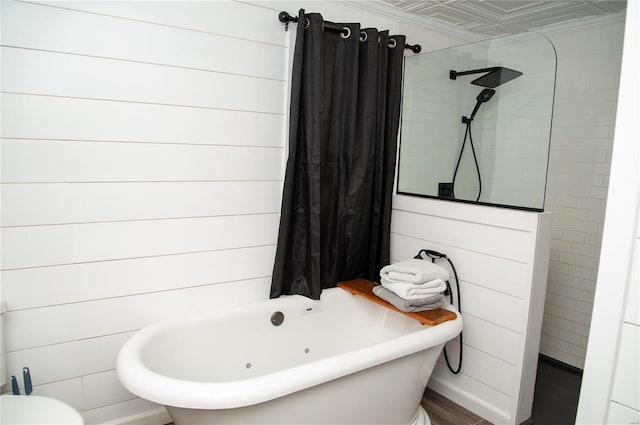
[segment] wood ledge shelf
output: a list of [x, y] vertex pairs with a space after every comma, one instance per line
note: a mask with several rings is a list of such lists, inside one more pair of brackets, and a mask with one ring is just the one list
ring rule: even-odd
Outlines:
[[455, 320], [457, 316], [455, 312], [441, 308], [419, 312], [404, 312], [386, 301], [380, 298], [373, 293], [373, 289], [376, 285], [372, 282], [362, 278], [358, 278], [350, 281], [339, 282], [337, 286], [355, 295], [360, 296], [370, 301], [412, 318], [424, 325], [434, 326], [446, 321]]

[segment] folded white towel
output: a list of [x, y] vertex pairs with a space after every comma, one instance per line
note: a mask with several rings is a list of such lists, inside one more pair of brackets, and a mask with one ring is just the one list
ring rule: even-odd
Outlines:
[[415, 284], [422, 284], [436, 279], [449, 280], [449, 273], [442, 267], [429, 261], [418, 259], [410, 259], [388, 265], [383, 267], [380, 272], [381, 278], [391, 282], [407, 282]]
[[446, 283], [441, 279], [435, 279], [423, 284], [418, 285], [406, 282], [393, 282], [382, 277], [381, 282], [382, 286], [405, 300], [414, 300], [423, 298], [432, 295], [441, 293], [446, 290]]
[[446, 298], [441, 294], [432, 295], [416, 300], [405, 300], [381, 285], [373, 287], [373, 293], [380, 298], [386, 301], [403, 311], [408, 312], [417, 312], [435, 309], [443, 306]]

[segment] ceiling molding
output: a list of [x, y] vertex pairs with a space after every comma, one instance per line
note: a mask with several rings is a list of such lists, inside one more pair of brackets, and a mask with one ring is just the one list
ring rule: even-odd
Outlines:
[[565, 22], [532, 29], [532, 31], [550, 35], [551, 34], [555, 34], [582, 30], [591, 27], [609, 24], [613, 24], [625, 21], [626, 13], [623, 11], [605, 15], [579, 19], [580, 20], [569, 21]]
[[359, 1], [357, 0], [339, 0], [343, 3], [357, 9], [364, 10], [388, 17], [401, 23], [412, 24], [422, 28], [428, 29], [459, 37], [470, 42], [484, 40], [490, 36], [473, 32], [465, 29], [461, 27], [433, 17], [426, 17], [416, 14], [406, 12], [392, 6], [380, 0]]
[[513, 0], [509, 1], [495, 0], [375, 0], [364, 1], [341, 0], [353, 7], [377, 13], [402, 22], [460, 37], [469, 41], [475, 41], [526, 32], [554, 33], [579, 30], [593, 26], [625, 20], [625, 0], [577, 0], [573, 1], [555, 0]]

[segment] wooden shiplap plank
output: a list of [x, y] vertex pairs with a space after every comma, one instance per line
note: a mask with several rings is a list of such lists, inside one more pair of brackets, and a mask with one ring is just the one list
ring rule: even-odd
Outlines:
[[[528, 282], [527, 278], [528, 264], [466, 249], [448, 245], [448, 241], [440, 242], [435, 242], [398, 234], [392, 232], [391, 239], [391, 246], [394, 257], [391, 261], [400, 261], [414, 257], [421, 249], [428, 249], [443, 253], [453, 262], [460, 279], [490, 289], [524, 299], [527, 293]], [[437, 264], [450, 271], [451, 278], [450, 283], [454, 282], [452, 269], [446, 260], [438, 260]]]
[[58, 305], [84, 302], [92, 300], [125, 296], [227, 282], [265, 277], [271, 275], [275, 253], [275, 245], [256, 247], [140, 258], [46, 267], [40, 267], [1, 271], [3, 298], [8, 302], [9, 310], [23, 310]]
[[1, 47], [0, 52], [2, 58], [3, 91], [8, 92], [110, 100], [115, 101], [162, 104], [283, 114], [285, 105], [286, 82], [280, 81], [150, 64], [17, 48]]
[[[70, 9], [158, 24], [163, 26], [174, 27], [215, 34], [224, 37], [232, 37], [286, 46], [286, 38], [288, 34], [284, 31], [283, 24], [278, 21], [277, 12], [269, 9], [262, 5], [258, 7], [235, 1], [215, 1], [167, 2], [111, 1], [100, 2], [74, 1], [62, 1], [33, 2]], [[242, 17], [242, 24], [238, 22], [238, 17]]]
[[76, 330], [78, 338], [89, 338], [140, 329], [157, 321], [191, 313], [208, 311], [218, 308], [268, 299], [271, 277], [189, 288], [172, 291], [157, 292], [132, 296], [97, 300], [76, 304]]
[[520, 334], [524, 333], [524, 325], [527, 319], [527, 312], [525, 302], [521, 299], [505, 294], [461, 281], [460, 286], [461, 299], [463, 310], [476, 317], [511, 330]]
[[[116, 366], [116, 358], [121, 347], [133, 334], [133, 331], [100, 337], [51, 345], [8, 352], [7, 357], [7, 370], [10, 375], [19, 376], [24, 365], [28, 365], [33, 372], [32, 381], [34, 386], [70, 379], [97, 371], [113, 370]], [[72, 357], [76, 361], [69, 361]]]
[[3, 106], [1, 135], [5, 138], [31, 139], [172, 143], [177, 144], [197, 144], [278, 147], [284, 147], [285, 116], [277, 114], [266, 114], [240, 111], [133, 103], [114, 102], [99, 100], [2, 93], [0, 100]]
[[3, 183], [82, 182], [149, 182], [259, 180], [281, 180], [283, 176], [283, 150], [278, 148], [263, 148], [236, 146], [185, 145], [93, 142], [3, 139], [2, 178]]
[[274, 213], [280, 213], [281, 181], [249, 181], [237, 182], [222, 182], [84, 183], [5, 184], [2, 188], [3, 201], [1, 207], [3, 227], [116, 221], [198, 217]]
[[438, 362], [434, 369], [428, 386], [456, 403], [461, 404], [458, 399], [457, 395], [461, 393], [466, 394], [474, 394], [473, 402], [476, 406], [464, 405], [468, 409], [478, 413], [478, 407], [482, 408], [482, 417], [492, 419], [497, 423], [508, 423], [510, 416], [510, 412], [513, 401], [512, 397], [496, 389], [489, 385], [470, 376], [465, 373], [454, 375], [449, 371], [445, 364]]
[[463, 313], [464, 327], [464, 343], [469, 346], [517, 367], [521, 362], [520, 358], [521, 354], [520, 343], [521, 337], [519, 333], [509, 329], [494, 324], [471, 315]]
[[67, 343], [77, 340], [88, 339], [138, 330], [154, 322], [161, 320], [191, 313], [267, 299], [271, 278], [261, 278], [146, 293], [129, 296], [100, 299], [77, 303], [7, 312], [6, 317], [11, 326], [11, 332], [7, 332], [5, 343], [7, 352], [23, 350]]
[[[510, 364], [498, 358], [464, 344], [464, 369], [460, 372], [504, 394], [509, 395], [513, 393], [516, 384], [517, 372], [516, 366]], [[457, 365], [459, 345], [458, 340], [452, 340], [447, 345], [448, 356], [453, 366]], [[446, 365], [443, 355], [439, 360], [440, 365]]]
[[47, 266], [140, 257], [236, 248], [276, 244], [277, 237], [279, 214], [232, 216], [205, 218], [96, 223], [85, 224], [4, 228], [2, 235], [2, 266], [4, 270], [11, 269]]
[[274, 79], [284, 81], [286, 72], [286, 47], [243, 39], [221, 36], [200, 31], [194, 31], [109, 16], [29, 3], [9, 1], [3, 8], [2, 19], [2, 45], [68, 53], [158, 64]]
[[82, 377], [77, 377], [72, 379], [54, 382], [38, 386], [34, 388], [34, 395], [49, 397], [62, 401], [74, 408], [81, 411], [88, 408], [87, 404], [84, 403], [83, 396]]
[[525, 263], [529, 260], [531, 254], [531, 236], [530, 232], [468, 221], [451, 218], [444, 216], [429, 215], [403, 211], [393, 210], [391, 233], [414, 237], [422, 240], [464, 249]]
[[114, 368], [114, 370], [104, 371], [83, 376], [83, 399], [86, 404], [90, 406], [102, 406], [133, 400], [139, 397], [125, 389], [118, 379], [117, 372]]
[[[48, 306], [36, 309], [12, 311], [11, 297], [3, 297], [9, 310], [5, 315], [4, 320], [5, 324], [4, 347], [7, 352], [28, 348], [53, 345], [76, 340], [75, 319], [75, 307], [71, 304], [60, 306]], [[15, 365], [16, 369], [26, 365]]]

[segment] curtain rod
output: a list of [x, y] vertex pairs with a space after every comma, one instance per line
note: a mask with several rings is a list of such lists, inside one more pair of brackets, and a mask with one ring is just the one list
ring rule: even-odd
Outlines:
[[[285, 23], [285, 30], [288, 30], [288, 26], [289, 22], [293, 22], [298, 23], [299, 19], [297, 16], [293, 16], [285, 11], [281, 11], [278, 17], [280, 22]], [[348, 28], [340, 26], [330, 22], [326, 22], [323, 24], [325, 29], [342, 33], [347, 37], [350, 33]], [[422, 47], [418, 44], [413, 45], [405, 44], [404, 48], [412, 50], [415, 54], [420, 53]]]

